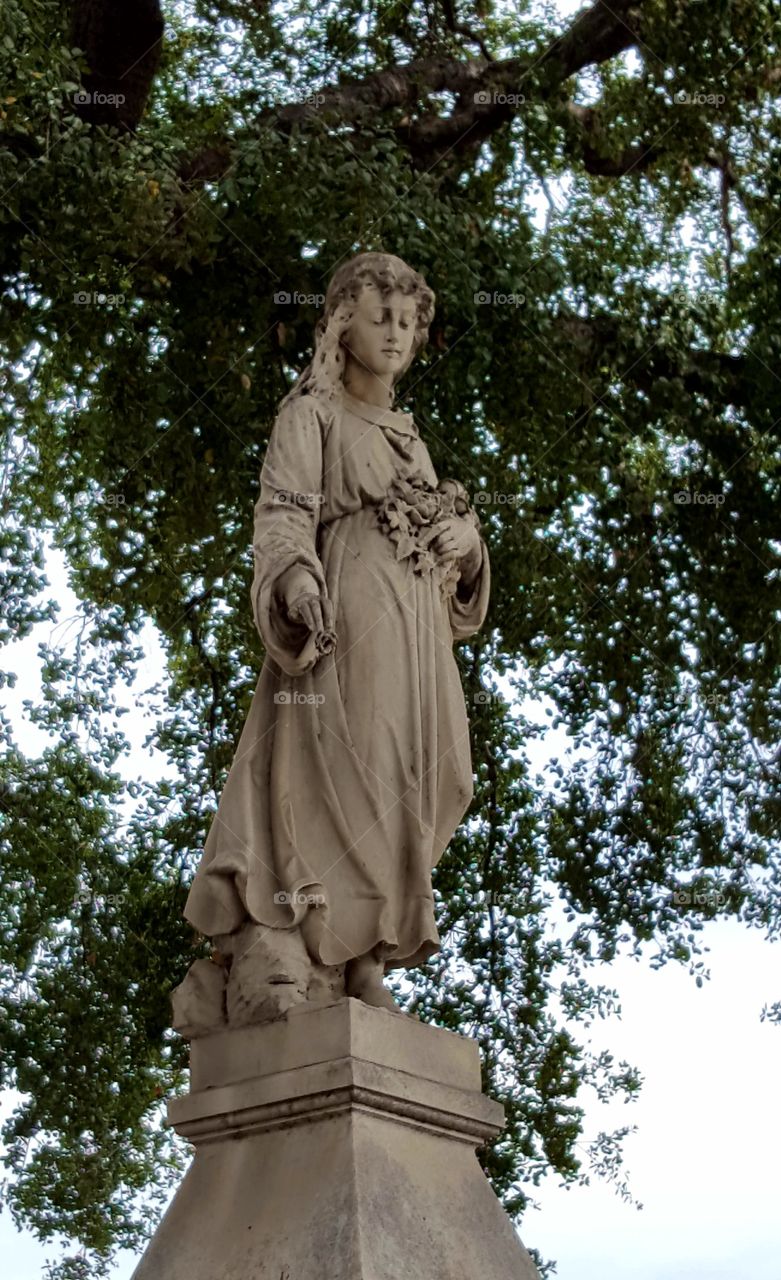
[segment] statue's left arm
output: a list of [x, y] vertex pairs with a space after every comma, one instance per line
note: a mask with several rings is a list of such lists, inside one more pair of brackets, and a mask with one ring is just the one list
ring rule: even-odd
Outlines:
[[462, 567], [462, 572], [455, 593], [449, 596], [448, 605], [451, 628], [454, 640], [459, 640], [467, 638], [479, 630], [483, 624], [488, 608], [490, 588], [490, 566], [487, 547], [481, 536], [480, 541], [480, 559], [475, 566]]

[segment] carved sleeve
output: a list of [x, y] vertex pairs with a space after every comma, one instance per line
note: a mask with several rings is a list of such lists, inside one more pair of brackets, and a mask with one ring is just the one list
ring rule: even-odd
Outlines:
[[448, 609], [452, 633], [455, 640], [465, 639], [479, 630], [484, 622], [488, 607], [490, 591], [490, 564], [486, 545], [481, 537], [481, 564], [476, 577], [468, 587], [463, 581], [459, 581], [456, 590], [448, 599]]
[[278, 591], [278, 584], [288, 569], [296, 564], [309, 571], [315, 579], [323, 596], [327, 595], [323, 567], [315, 549], [323, 497], [323, 433], [326, 421], [326, 410], [313, 396], [303, 395], [283, 405], [274, 426], [261, 473], [259, 498], [256, 504], [253, 542], [254, 566], [252, 601], [254, 618], [267, 651], [289, 675], [300, 675], [312, 668], [317, 660], [314, 638], [303, 625], [288, 619]]

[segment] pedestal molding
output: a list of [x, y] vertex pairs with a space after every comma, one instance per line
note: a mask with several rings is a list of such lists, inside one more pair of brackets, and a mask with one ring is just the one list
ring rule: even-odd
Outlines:
[[460, 1138], [472, 1146], [481, 1145], [497, 1136], [504, 1127], [503, 1121], [478, 1120], [396, 1098], [359, 1086], [347, 1086], [289, 1102], [267, 1104], [229, 1112], [216, 1112], [213, 1116], [178, 1122], [173, 1126], [180, 1135], [197, 1145], [269, 1130], [316, 1122], [352, 1110], [369, 1111], [380, 1118], [385, 1114], [396, 1123], [404, 1123], [450, 1137]]
[[248, 1081], [199, 1091], [170, 1102], [168, 1124], [184, 1137], [197, 1144], [231, 1136], [313, 1122], [355, 1107], [441, 1133], [460, 1137], [476, 1146], [497, 1137], [505, 1125], [502, 1105], [476, 1092], [458, 1089], [360, 1059], [345, 1057], [325, 1063], [318, 1063]]

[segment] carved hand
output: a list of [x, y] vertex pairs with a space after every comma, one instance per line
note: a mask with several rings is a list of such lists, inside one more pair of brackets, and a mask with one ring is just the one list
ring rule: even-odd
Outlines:
[[451, 560], [460, 562], [463, 578], [472, 579], [476, 576], [481, 560], [481, 548], [479, 534], [473, 523], [465, 517], [455, 516], [447, 519], [439, 526], [440, 532], [433, 543], [434, 550], [444, 560]]
[[332, 602], [326, 597], [321, 596], [318, 582], [310, 572], [300, 565], [294, 565], [279, 579], [278, 590], [288, 616], [291, 620], [302, 623], [314, 635], [333, 630], [334, 620], [334, 612]]

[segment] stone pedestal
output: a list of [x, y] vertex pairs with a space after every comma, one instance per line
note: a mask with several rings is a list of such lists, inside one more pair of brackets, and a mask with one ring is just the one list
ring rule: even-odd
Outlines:
[[326, 1006], [298, 1005], [281, 1021], [219, 1032], [191, 1042], [191, 1094], [169, 1103], [169, 1123], [196, 1146], [194, 1161], [135, 1272], [132, 1280], [538, 1280], [538, 1274], [478, 1164], [474, 1149], [502, 1131], [503, 1108], [481, 1094], [478, 1046], [471, 1039], [346, 998]]

